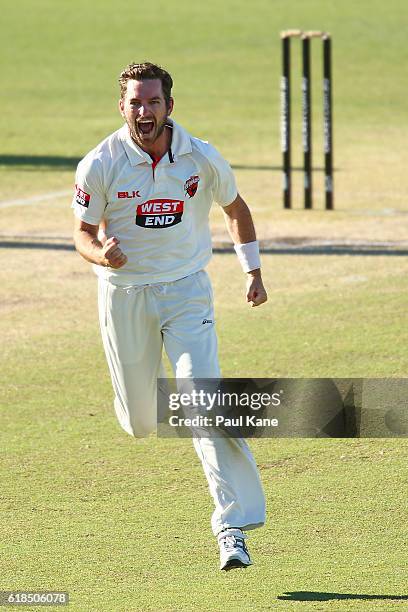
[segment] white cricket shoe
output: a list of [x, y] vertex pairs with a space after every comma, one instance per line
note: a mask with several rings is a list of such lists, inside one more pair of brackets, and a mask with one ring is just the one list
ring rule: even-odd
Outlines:
[[220, 569], [223, 570], [228, 571], [235, 568], [245, 568], [252, 564], [245, 542], [247, 536], [238, 528], [232, 529], [230, 528], [223, 531], [218, 534], [218, 542], [220, 550]]

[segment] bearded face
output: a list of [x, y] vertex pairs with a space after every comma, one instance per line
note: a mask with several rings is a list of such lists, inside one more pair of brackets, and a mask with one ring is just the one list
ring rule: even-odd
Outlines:
[[166, 122], [173, 108], [173, 100], [167, 105], [163, 94], [161, 81], [158, 79], [152, 79], [141, 81], [132, 80], [128, 80], [126, 93], [124, 97], [119, 103], [120, 110], [126, 121], [132, 138], [137, 145], [148, 152], [151, 147], [162, 136]]

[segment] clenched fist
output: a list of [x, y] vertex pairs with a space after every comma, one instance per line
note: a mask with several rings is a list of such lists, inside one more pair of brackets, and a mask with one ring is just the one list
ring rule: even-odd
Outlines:
[[117, 269], [122, 267], [128, 261], [127, 256], [123, 253], [119, 247], [120, 242], [116, 237], [112, 237], [107, 239], [103, 246], [102, 250], [102, 254], [103, 260], [102, 265], [113, 268]]
[[246, 298], [248, 303], [253, 307], [258, 306], [267, 301], [267, 293], [264, 287], [260, 272], [261, 271], [256, 270], [248, 273], [247, 284], [247, 291]]

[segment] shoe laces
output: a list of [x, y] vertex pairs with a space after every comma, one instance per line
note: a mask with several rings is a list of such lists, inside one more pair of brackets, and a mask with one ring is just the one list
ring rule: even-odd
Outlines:
[[230, 552], [236, 547], [237, 543], [237, 538], [234, 536], [224, 536], [226, 537], [222, 538], [221, 542], [223, 546], [226, 551]]
[[238, 547], [242, 548], [246, 553], [247, 551], [246, 546], [243, 538], [238, 537], [233, 535], [226, 535], [220, 539], [220, 543], [227, 552], [233, 552], [234, 548]]

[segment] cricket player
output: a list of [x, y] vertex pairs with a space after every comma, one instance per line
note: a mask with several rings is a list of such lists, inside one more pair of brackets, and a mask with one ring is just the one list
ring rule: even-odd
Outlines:
[[[159, 66], [147, 62], [128, 65], [120, 75], [119, 111], [124, 120], [123, 126], [105, 139], [82, 159], [77, 168], [75, 191], [72, 205], [75, 216], [74, 238], [77, 251], [94, 266], [99, 285], [98, 299], [101, 334], [115, 394], [114, 406], [119, 423], [126, 432], [135, 437], [145, 437], [156, 428], [156, 404], [157, 378], [163, 376], [161, 366], [163, 345], [177, 379], [220, 378], [211, 284], [204, 269], [211, 257], [211, 239], [209, 227], [209, 210], [214, 201], [223, 208], [227, 226], [246, 277], [246, 300], [255, 308], [268, 299], [261, 277], [259, 251], [250, 211], [238, 193], [232, 169], [213, 146], [192, 136], [170, 117], [174, 104], [171, 92], [173, 82], [170, 74]], [[203, 466], [215, 507], [212, 519], [212, 529], [220, 548], [220, 569], [249, 566], [251, 561], [245, 542], [245, 531], [262, 526], [265, 520], [265, 500], [256, 465], [245, 439], [225, 437], [194, 437], [194, 446]]]

